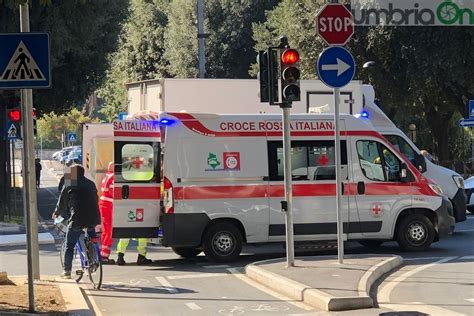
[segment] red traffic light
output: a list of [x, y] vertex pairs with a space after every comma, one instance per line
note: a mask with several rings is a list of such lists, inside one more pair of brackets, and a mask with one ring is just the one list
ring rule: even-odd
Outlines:
[[12, 110], [11, 109], [8, 113], [8, 119], [12, 122], [16, 123], [21, 121], [21, 111], [16, 109]]
[[289, 65], [293, 64], [299, 61], [299, 54], [297, 50], [293, 49], [288, 49], [284, 51], [281, 56], [281, 59], [284, 64]]

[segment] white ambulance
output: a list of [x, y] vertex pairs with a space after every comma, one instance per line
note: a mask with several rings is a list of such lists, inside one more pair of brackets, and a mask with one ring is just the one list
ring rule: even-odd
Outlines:
[[[284, 199], [283, 178], [282, 124], [280, 115], [231, 115], [172, 113], [161, 113], [162, 130], [163, 209], [160, 220], [163, 231], [163, 245], [171, 247], [183, 257], [192, 257], [203, 251], [212, 260], [226, 262], [234, 260], [240, 253], [243, 243], [285, 242], [284, 214], [280, 208], [280, 202]], [[351, 240], [381, 242], [395, 239], [405, 250], [424, 250], [433, 242], [453, 232], [454, 222], [451, 203], [442, 193], [438, 185], [425, 178], [415, 167], [369, 124], [351, 115], [341, 115], [341, 154], [343, 181], [343, 213], [345, 239]], [[334, 144], [333, 115], [300, 114], [291, 116], [294, 231], [296, 241], [335, 240], [336, 234]]]

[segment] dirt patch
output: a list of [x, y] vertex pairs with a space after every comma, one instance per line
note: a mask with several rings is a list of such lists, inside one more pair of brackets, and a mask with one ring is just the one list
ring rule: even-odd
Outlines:
[[[26, 312], [28, 309], [28, 282], [23, 278], [19, 279], [15, 278], [11, 278], [10, 280], [0, 283], [0, 311], [19, 312]], [[37, 313], [54, 313], [60, 315], [66, 315], [66, 305], [58, 286], [52, 282], [42, 282], [34, 285], [35, 305]]]

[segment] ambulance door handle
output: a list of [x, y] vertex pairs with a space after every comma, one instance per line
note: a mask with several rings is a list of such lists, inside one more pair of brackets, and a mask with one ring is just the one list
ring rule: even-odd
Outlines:
[[357, 190], [359, 195], [361, 195], [365, 194], [365, 183], [361, 181], [357, 183]]
[[129, 187], [128, 185], [124, 185], [122, 188], [122, 199], [128, 199], [129, 197]]

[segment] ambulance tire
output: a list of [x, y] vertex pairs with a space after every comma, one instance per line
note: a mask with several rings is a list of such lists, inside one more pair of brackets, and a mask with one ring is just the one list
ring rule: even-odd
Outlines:
[[421, 214], [408, 214], [400, 220], [397, 231], [396, 240], [401, 248], [406, 251], [423, 251], [430, 247], [430, 246], [434, 240], [436, 232], [432, 222], [425, 216]]
[[195, 257], [201, 253], [202, 251], [201, 249], [185, 247], [175, 247], [177, 248], [172, 248], [172, 249], [175, 253], [183, 258], [190, 259]]
[[239, 256], [242, 249], [243, 238], [239, 229], [233, 224], [229, 222], [223, 222], [221, 221], [214, 224], [207, 229], [204, 235], [203, 242], [203, 248], [204, 252], [209, 259], [213, 261], [222, 263], [235, 261]]

